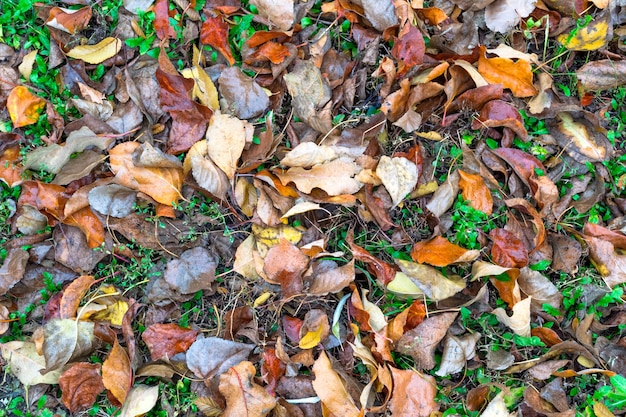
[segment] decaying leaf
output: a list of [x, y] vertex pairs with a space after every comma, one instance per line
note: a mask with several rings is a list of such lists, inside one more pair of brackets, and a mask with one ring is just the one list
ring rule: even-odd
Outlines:
[[442, 362], [440, 368], [437, 370], [436, 375], [441, 376], [449, 375], [460, 372], [465, 368], [466, 362], [474, 357], [476, 353], [476, 345], [482, 335], [476, 332], [476, 333], [467, 334], [463, 337], [458, 337], [450, 335], [447, 336], [443, 343], [444, 349], [443, 348]]
[[168, 359], [179, 353], [186, 352], [196, 339], [199, 331], [190, 329], [183, 328], [174, 323], [165, 323], [161, 324], [155, 324], [150, 326], [143, 332], [141, 337], [148, 347], [153, 362], [163, 358]]
[[531, 66], [529, 62], [521, 59], [516, 62], [508, 58], [497, 57], [493, 58], [487, 58], [485, 54], [486, 50], [484, 46], [480, 46], [481, 51], [478, 62], [478, 72], [491, 84], [502, 84], [504, 88], [508, 88], [517, 97], [527, 97], [536, 95], [536, 90], [532, 81], [533, 75]]
[[186, 360], [187, 366], [198, 378], [207, 379], [225, 372], [231, 367], [234, 366], [247, 359], [254, 346], [249, 344], [240, 343], [215, 337], [199, 338], [188, 348], [186, 355]]
[[252, 126], [247, 122], [225, 114], [214, 114], [211, 120], [206, 134], [207, 140], [207, 151], [210, 158], [227, 176], [231, 180], [233, 179], [237, 168], [237, 164], [246, 143], [252, 141], [253, 130]]
[[485, 22], [488, 28], [494, 31], [502, 33], [507, 33], [520, 22], [520, 18], [525, 18], [529, 16], [535, 7], [536, 0], [496, 0], [487, 6], [485, 10]]
[[484, 180], [480, 175], [476, 174], [467, 173], [462, 170], [459, 170], [460, 177], [459, 186], [463, 197], [471, 207], [488, 215], [491, 215], [493, 210], [493, 200], [490, 192], [486, 185]]
[[130, 359], [128, 353], [119, 343], [116, 338], [108, 356], [102, 366], [102, 373], [103, 383], [105, 387], [109, 392], [113, 398], [119, 402], [119, 404], [124, 404], [133, 382], [133, 377]]
[[59, 385], [62, 391], [62, 403], [73, 413], [84, 410], [92, 406], [96, 401], [98, 396], [105, 388], [102, 381], [101, 368], [101, 364], [92, 364], [84, 362], [77, 362], [63, 372], [59, 379]]
[[293, 181], [299, 190], [305, 193], [309, 193], [315, 188], [320, 188], [331, 196], [335, 196], [343, 194], [353, 194], [359, 191], [362, 184], [353, 177], [358, 173], [359, 168], [355, 162], [343, 158], [339, 158], [325, 164], [315, 166], [309, 170], [299, 167], [291, 168], [283, 173], [277, 173], [277, 174], [284, 186]]
[[254, 366], [251, 362], [243, 361], [233, 366], [220, 376], [219, 385], [219, 391], [226, 399], [227, 406], [222, 416], [227, 417], [252, 416], [264, 417], [270, 413], [277, 403], [276, 398], [271, 395], [262, 387], [253, 381], [256, 371]]
[[600, 60], [588, 62], [576, 71], [577, 79], [583, 88], [588, 91], [608, 90], [626, 84], [626, 61], [621, 61], [605, 59], [606, 60]]
[[119, 415], [121, 417], [135, 417], [144, 415], [154, 408], [157, 402], [159, 394], [159, 385], [149, 386], [141, 384], [133, 387], [129, 392], [124, 403]]
[[201, 28], [200, 35], [201, 42], [214, 48], [221, 53], [231, 66], [235, 63], [235, 61], [228, 41], [229, 35], [229, 26], [224, 20], [222, 16], [212, 16], [208, 15]]
[[578, 51], [591, 51], [599, 49], [605, 46], [608, 40], [607, 38], [609, 33], [609, 24], [606, 19], [597, 19], [590, 22], [583, 27], [577, 29], [573, 34], [567, 33], [562, 34], [557, 37], [558, 41], [568, 49]]
[[44, 339], [43, 346], [43, 352], [46, 359], [47, 372], [59, 369], [69, 362], [70, 360], [91, 352], [95, 347], [96, 339], [94, 335], [94, 322], [89, 322], [77, 321], [74, 319], [54, 319], [47, 322], [43, 328]]
[[37, 353], [35, 343], [19, 341], [11, 341], [9, 342], [0, 344], [0, 348], [2, 352], [2, 357], [6, 360], [10, 367], [11, 373], [17, 377], [23, 385], [27, 387], [38, 384], [53, 384], [57, 383], [61, 374], [61, 370], [59, 369], [42, 374], [40, 371], [46, 370], [46, 361], [44, 356]]
[[320, 115], [320, 111], [331, 98], [331, 90], [328, 83], [322, 75], [319, 69], [310, 61], [304, 61], [298, 60], [293, 70], [283, 77], [291, 96], [295, 114], [306, 122], [313, 128], [318, 131], [324, 133], [328, 132], [332, 127], [330, 117], [326, 118]]
[[434, 315], [426, 319], [413, 329], [408, 331], [398, 340], [396, 344], [398, 352], [409, 355], [415, 359], [417, 367], [423, 369], [431, 369], [435, 367], [436, 363], [434, 356], [435, 349], [446, 334], [450, 326], [454, 321], [458, 313], [452, 313], [450, 312]]
[[8, 252], [0, 270], [0, 295], [4, 295], [8, 291], [18, 282], [23, 278], [29, 257], [29, 253], [21, 248], [14, 248]]

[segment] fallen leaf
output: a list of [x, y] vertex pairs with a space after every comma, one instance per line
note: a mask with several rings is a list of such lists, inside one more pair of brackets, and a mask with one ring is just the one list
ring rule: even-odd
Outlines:
[[83, 7], [79, 9], [73, 10], [65, 8], [54, 7], [50, 10], [48, 19], [46, 21], [46, 25], [66, 32], [72, 35], [86, 28], [92, 16], [92, 7]]
[[251, 0], [250, 3], [257, 7], [260, 15], [266, 18], [274, 25], [283, 31], [288, 31], [294, 24], [294, 0]]
[[170, 24], [169, 6], [169, 2], [166, 0], [157, 0], [153, 7], [154, 15], [153, 26], [158, 39], [163, 40], [170, 39], [168, 38], [175, 39], [176, 37], [176, 33], [174, 29]]
[[226, 113], [230, 114], [240, 119], [253, 119], [260, 116], [266, 111], [270, 104], [270, 100], [266, 92], [254, 79], [243, 73], [241, 69], [237, 67], [228, 67], [221, 72], [219, 80], [219, 90], [221, 97], [222, 110]]
[[0, 270], [0, 295], [4, 295], [16, 284], [23, 278], [29, 257], [28, 252], [20, 247], [16, 248], [13, 248], [8, 251], [5, 259]]
[[216, 87], [210, 77], [202, 67], [198, 66], [195, 66], [190, 69], [186, 69], [180, 72], [186, 78], [194, 79], [193, 97], [198, 99], [200, 103], [214, 111], [220, 110], [218, 92]]
[[393, 393], [389, 403], [389, 409], [393, 414], [394, 417], [414, 416], [419, 417], [428, 417], [433, 413], [437, 413], [440, 407], [435, 398], [437, 394], [437, 385], [434, 377], [426, 374], [419, 373], [414, 370], [402, 370], [390, 367], [393, 378]]
[[171, 288], [182, 294], [193, 294], [199, 291], [206, 290], [210, 290], [211, 286], [215, 279], [215, 272], [218, 262], [218, 258], [208, 250], [202, 247], [195, 247], [182, 253], [178, 259], [172, 259], [167, 264], [163, 276], [165, 280]]
[[507, 128], [524, 141], [528, 141], [528, 134], [522, 118], [518, 109], [511, 104], [500, 100], [491, 100], [483, 106], [478, 117], [472, 123], [472, 129], [504, 127], [504, 134], [506, 134]]
[[570, 50], [579, 51], [591, 51], [599, 49], [603, 47], [607, 44], [609, 33], [609, 25], [605, 18], [601, 18], [593, 20], [584, 26], [579, 28], [574, 33], [565, 33], [558, 36], [557, 39], [563, 46]]
[[560, 290], [545, 276], [538, 271], [534, 271], [527, 267], [520, 269], [520, 274], [517, 280], [521, 291], [525, 293], [527, 296], [532, 297], [532, 301], [531, 306], [534, 312], [539, 312], [543, 311], [543, 305], [547, 304], [559, 311], [562, 309], [563, 297]]
[[411, 262], [399, 259], [396, 262], [402, 270], [420, 290], [433, 301], [440, 301], [450, 297], [463, 290], [466, 286], [465, 280], [458, 276], [453, 276], [447, 277], [431, 266]]
[[527, 297], [527, 298], [515, 304], [512, 308], [513, 315], [509, 316], [503, 308], [496, 308], [492, 313], [497, 317], [499, 321], [513, 330], [515, 334], [524, 337], [530, 337], [531, 333], [530, 324], [530, 309], [532, 297]]
[[583, 228], [583, 235], [590, 236], [611, 242], [615, 248], [622, 249], [626, 249], [626, 235], [622, 231], [616, 230], [612, 230], [597, 224], [586, 222]]
[[569, 155], [581, 163], [585, 163], [588, 161], [603, 161], [612, 155], [612, 147], [605, 134], [590, 122], [582, 118], [574, 119], [570, 113], [557, 113], [557, 117], [548, 124], [550, 132]]
[[233, 366], [220, 376], [219, 383], [219, 391], [225, 397], [227, 406], [222, 415], [224, 417], [256, 416], [263, 417], [269, 414], [276, 406], [277, 400], [262, 387], [254, 382], [256, 371], [254, 365], [250, 362], [244, 361]]
[[63, 372], [58, 381], [62, 394], [61, 400], [65, 406], [73, 413], [87, 409], [94, 405], [98, 396], [105, 388], [102, 381], [101, 370], [101, 365], [83, 362], [79, 362], [71, 365], [68, 369]]
[[289, 169], [283, 173], [276, 173], [283, 185], [294, 182], [297, 188], [301, 191], [308, 194], [315, 188], [319, 188], [326, 192], [329, 196], [337, 196], [343, 194], [353, 194], [359, 191], [362, 184], [353, 177], [359, 172], [359, 167], [351, 160], [340, 158], [325, 164], [315, 166], [309, 170], [299, 167], [294, 167]]
[[520, 22], [520, 19], [528, 17], [535, 8], [536, 0], [497, 0], [489, 4], [485, 9], [485, 22], [488, 28], [496, 32], [507, 33]]
[[439, 218], [449, 209], [450, 209], [456, 200], [459, 189], [459, 174], [457, 169], [451, 174], [450, 174], [443, 184], [441, 184], [433, 194], [433, 196], [426, 206], [427, 209], [434, 215]]
[[91, 147], [95, 147], [102, 150], [106, 149], [115, 139], [111, 137], [102, 137], [95, 135], [87, 126], [72, 132], [68, 136], [65, 145], [52, 144], [44, 147], [38, 147], [27, 154], [23, 165], [25, 169], [33, 168], [38, 171], [41, 170], [52, 173], [57, 174], [70, 159], [74, 154], [82, 152], [87, 148]]
[[0, 179], [7, 184], [11, 188], [22, 183], [23, 179], [21, 165], [18, 161], [20, 154], [20, 148], [19, 144], [14, 146], [11, 146], [4, 150], [0, 156]]
[[354, 243], [354, 232], [351, 230], [346, 238], [352, 252], [354, 258], [368, 265], [368, 269], [373, 272], [379, 282], [386, 285], [394, 279], [396, 271], [393, 266], [375, 257], [363, 248]]
[[102, 164], [107, 158], [107, 156], [99, 152], [87, 150], [70, 159], [57, 174], [51, 184], [67, 185], [73, 181], [83, 178], [93, 171], [93, 169]]
[[[419, 29], [408, 21], [403, 27], [399, 33], [397, 39], [394, 43], [391, 53], [394, 58], [400, 62], [398, 72], [399, 74], [403, 74], [413, 67], [422, 64], [425, 51], [425, 45], [423, 36]], [[383, 4], [390, 0], [380, 0], [376, 3]]]
[[614, 245], [609, 241], [591, 236], [584, 238], [589, 248], [591, 260], [598, 271], [602, 276], [606, 284], [611, 288], [626, 281], [626, 255], [616, 254]]
[[115, 338], [113, 346], [102, 366], [102, 373], [103, 383], [105, 387], [109, 392], [113, 398], [119, 402], [119, 404], [124, 404], [133, 383], [133, 377], [130, 359], [128, 353], [119, 343]]
[[83, 275], [74, 280], [63, 290], [58, 309], [58, 317], [62, 319], [70, 319], [76, 317], [78, 308], [85, 295], [91, 286], [96, 282], [92, 276], [88, 275]]
[[298, 60], [292, 71], [283, 77], [292, 100], [292, 104], [295, 115], [302, 119], [313, 128], [319, 132], [326, 133], [332, 128], [330, 117], [324, 118], [320, 111], [331, 98], [332, 94], [330, 86], [317, 67], [310, 61]]
[[466, 365], [466, 362], [474, 357], [476, 353], [476, 345], [482, 335], [476, 332], [460, 337], [449, 335], [444, 339], [443, 347], [442, 361], [439, 369], [434, 373], [439, 376], [445, 376], [457, 373], [463, 371]]
[[108, 59], [116, 55], [121, 49], [122, 45], [122, 41], [116, 38], [108, 37], [94, 45], [80, 45], [75, 47], [68, 51], [66, 55], [71, 58], [78, 59], [90, 64], [99, 64]]
[[529, 369], [528, 374], [534, 378], [541, 381], [549, 379], [554, 372], [571, 362], [567, 359], [562, 359], [560, 360], [552, 360], [546, 361], [535, 366]]
[[206, 380], [223, 373], [232, 367], [247, 359], [254, 346], [254, 345], [235, 342], [215, 337], [199, 338], [189, 347], [186, 353], [186, 359], [187, 367], [199, 378]]
[[577, 79], [583, 89], [587, 91], [591, 91], [608, 90], [626, 84], [626, 61], [621, 61], [605, 59], [603, 60], [596, 60], [586, 63], [576, 71]]
[[323, 340], [327, 338], [330, 333], [330, 327], [326, 313], [319, 309], [312, 309], [306, 313], [305, 317], [300, 328], [299, 349], [311, 349], [315, 347]]
[[186, 352], [196, 339], [199, 331], [181, 327], [174, 323], [158, 323], [150, 326], [142, 333], [142, 339], [148, 348], [153, 361], [157, 361], [164, 358], [168, 359], [172, 358], [175, 354]]
[[159, 385], [151, 386], [140, 384], [133, 387], [130, 390], [123, 405], [119, 415], [121, 417], [135, 417], [144, 415], [154, 408], [157, 402], [159, 394]]
[[491, 250], [491, 256], [493, 261], [498, 265], [509, 268], [519, 268], [528, 265], [528, 251], [521, 239], [520, 239], [514, 234], [506, 229], [498, 228], [499, 229], [494, 229], [488, 234], [493, 243]]
[[46, 104], [45, 100], [33, 94], [24, 86], [17, 86], [12, 89], [7, 98], [6, 105], [9, 114], [14, 127], [17, 128], [30, 125], [36, 123], [38, 120], [42, 111]]
[[479, 417], [512, 417], [518, 413], [509, 413], [505, 402], [504, 391], [501, 391], [490, 401], [488, 405]]
[[152, 162], [147, 166], [140, 166], [135, 164], [134, 157], [145, 146], [135, 142], [125, 142], [118, 145], [109, 151], [111, 169], [115, 175], [115, 181], [120, 184], [131, 189], [143, 192], [162, 204], [170, 206], [181, 198], [180, 190], [183, 183], [182, 164], [173, 162], [160, 152], [156, 150], [160, 158]]
[[43, 345], [43, 352], [46, 359], [46, 372], [54, 371], [63, 367], [71, 360], [91, 352], [96, 348], [96, 342], [94, 331], [95, 326], [93, 322], [84, 322], [73, 319], [52, 319], [46, 323], [43, 327], [44, 340]]
[[302, 277], [307, 268], [310, 259], [299, 249], [284, 238], [277, 244], [268, 250], [263, 269], [270, 283], [282, 285], [281, 286], [285, 300], [296, 295], [302, 294], [304, 289]]
[[215, 16], [208, 15], [200, 30], [200, 40], [202, 44], [209, 45], [214, 48], [224, 56], [231, 67], [235, 62], [229, 43], [229, 27], [221, 15]]
[[39, 50], [33, 50], [24, 56], [22, 63], [18, 67], [20, 74], [22, 74], [26, 80], [30, 80], [30, 75], [31, 77], [33, 67]]
[[252, 125], [247, 122], [225, 114], [215, 114], [211, 119], [206, 135], [207, 139], [207, 148], [208, 154], [211, 159], [227, 176], [231, 180], [233, 180], [236, 172], [238, 161], [246, 143], [251, 141], [253, 133]]
[[476, 250], [471, 250], [465, 249], [455, 244], [451, 243], [446, 239], [440, 236], [437, 236], [431, 240], [418, 242], [414, 245], [411, 251], [411, 258], [418, 263], [426, 263], [430, 265], [441, 267], [457, 263], [464, 263], [474, 261], [480, 255], [480, 251]]
[[271, 395], [275, 395], [275, 390], [279, 379], [286, 373], [286, 365], [277, 356], [274, 348], [266, 347], [263, 351], [263, 359], [261, 367], [261, 374], [264, 382], [267, 384], [266, 389]]
[[36, 343], [19, 341], [11, 341], [4, 343], [0, 343], [0, 348], [2, 352], [2, 356], [8, 365], [11, 373], [19, 379], [22, 384], [26, 387], [38, 384], [57, 384], [62, 371], [59, 369], [42, 374], [41, 371], [46, 370], [46, 361], [44, 356], [37, 353]]
[[333, 415], [347, 417], [358, 417], [362, 415], [351, 396], [349, 394], [344, 384], [332, 365], [325, 352], [322, 351], [312, 367], [316, 379], [312, 382], [315, 392], [320, 399], [324, 407]]
[[419, 369], [424, 369], [429, 370], [435, 367], [436, 363], [434, 356], [435, 351], [439, 343], [445, 336], [450, 326], [456, 318], [458, 313], [454, 312], [433, 315], [427, 318], [415, 328], [406, 332], [396, 343], [396, 350], [401, 353], [408, 355], [414, 358]]
[[320, 272], [315, 275], [309, 288], [307, 294], [320, 296], [332, 293], [337, 293], [349, 285], [355, 278], [355, 272], [354, 259], [345, 265]]
[[383, 155], [380, 160], [376, 169], [376, 174], [381, 180], [391, 197], [393, 204], [392, 208], [397, 206], [404, 198], [408, 194], [415, 188], [418, 180], [418, 170], [416, 164], [403, 157], [397, 157], [391, 158], [387, 156]]
[[480, 45], [480, 52], [478, 60], [478, 72], [491, 84], [502, 84], [504, 88], [509, 88], [515, 97], [525, 97], [534, 96], [537, 92], [532, 81], [533, 77], [532, 68], [529, 62], [521, 59], [515, 62], [508, 58], [497, 57], [491, 58], [486, 58], [486, 48]]
[[106, 216], [111, 216], [117, 218], [124, 218], [133, 212], [134, 205], [136, 201], [136, 191], [130, 189], [120, 185], [114, 184], [107, 184], [109, 185], [98, 186], [89, 191], [88, 198], [89, 204], [92, 209]]

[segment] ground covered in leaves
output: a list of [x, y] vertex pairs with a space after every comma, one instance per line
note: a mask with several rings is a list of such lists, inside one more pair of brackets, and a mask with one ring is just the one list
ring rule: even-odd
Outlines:
[[1, 357], [0, 416], [339, 416], [612, 416], [626, 413], [626, 312], [623, 289], [626, 278], [626, 145], [623, 138], [626, 121], [626, 0], [433, 0], [98, 0], [4, 1], [0, 2], [0, 217], [0, 337]]

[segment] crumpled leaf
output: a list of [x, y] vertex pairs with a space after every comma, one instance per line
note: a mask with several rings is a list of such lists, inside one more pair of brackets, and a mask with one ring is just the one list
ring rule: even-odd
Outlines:
[[320, 399], [323, 405], [333, 415], [347, 417], [360, 417], [361, 413], [346, 388], [340, 377], [334, 369], [329, 359], [324, 351], [322, 351], [312, 367], [316, 379], [312, 382], [315, 392]]
[[445, 336], [450, 326], [456, 318], [458, 313], [454, 312], [448, 312], [430, 316], [413, 329], [406, 332], [396, 343], [396, 350], [401, 353], [406, 354], [414, 358], [418, 368], [428, 370], [434, 368], [436, 364], [434, 353], [439, 343]]
[[620, 86], [626, 84], [626, 61], [605, 59], [603, 60], [595, 60], [587, 63], [576, 71], [576, 76], [578, 81], [583, 89], [589, 91], [595, 91], [612, 89]]
[[174, 323], [158, 323], [150, 326], [142, 333], [142, 339], [147, 346], [150, 352], [153, 361], [157, 361], [164, 358], [168, 359], [179, 353], [186, 352], [196, 339], [199, 331], [181, 327]]
[[215, 16], [208, 15], [200, 30], [200, 40], [202, 44], [209, 45], [214, 48], [223, 55], [231, 66], [236, 62], [232, 54], [229, 42], [229, 27], [221, 15]]
[[159, 394], [159, 385], [151, 386], [140, 384], [135, 386], [129, 391], [119, 415], [121, 417], [135, 417], [144, 415], [154, 408], [157, 402]]
[[520, 18], [525, 18], [529, 16], [534, 9], [537, 0], [496, 0], [487, 6], [485, 10], [485, 22], [488, 28], [496, 32], [507, 33], [520, 22]]
[[309, 60], [304, 61], [298, 60], [292, 71], [283, 77], [292, 100], [292, 104], [295, 114], [317, 131], [323, 133], [327, 133], [332, 127], [330, 117], [326, 118], [320, 115], [320, 111], [331, 98], [332, 92], [330, 87], [318, 68]]
[[33, 168], [38, 171], [43, 170], [52, 173], [57, 174], [70, 159], [72, 155], [79, 152], [83, 152], [86, 148], [95, 147], [104, 150], [115, 140], [113, 137], [102, 137], [98, 136], [87, 127], [83, 126], [81, 129], [71, 132], [68, 136], [65, 145], [52, 144], [45, 147], [39, 147], [30, 152], [26, 155], [26, 159], [23, 165], [25, 169]]
[[533, 75], [531, 66], [529, 62], [521, 59], [516, 62], [508, 58], [497, 57], [491, 58], [486, 58], [486, 48], [480, 45], [480, 52], [478, 60], [478, 72], [491, 84], [502, 84], [504, 88], [509, 88], [515, 97], [525, 97], [534, 96], [537, 92], [533, 84]]
[[430, 240], [418, 242], [414, 245], [411, 251], [411, 257], [414, 261], [440, 267], [447, 266], [451, 264], [470, 262], [478, 258], [480, 251], [476, 250], [471, 250], [465, 249], [455, 244], [451, 243], [446, 239], [440, 236], [437, 236]]
[[80, 45], [73, 48], [66, 54], [69, 58], [79, 59], [90, 64], [98, 64], [116, 55], [121, 49], [122, 45], [122, 41], [119, 39], [111, 37], [107, 37], [95, 45]]
[[390, 367], [391, 373], [393, 377], [393, 391], [391, 399], [389, 403], [389, 409], [393, 414], [394, 417], [428, 417], [433, 413], [437, 413], [440, 407], [435, 398], [437, 394], [437, 385], [434, 377], [426, 374], [419, 373], [412, 369], [402, 370]]
[[0, 295], [4, 295], [17, 283], [23, 278], [29, 257], [28, 252], [20, 247], [17, 247], [9, 250], [0, 270]]
[[101, 370], [101, 365], [84, 362], [79, 362], [71, 365], [60, 377], [58, 382], [62, 392], [61, 402], [73, 413], [84, 410], [91, 407], [96, 401], [98, 396], [105, 388], [102, 381]]
[[344, 158], [338, 158], [328, 163], [314, 166], [310, 169], [305, 169], [301, 167], [293, 167], [283, 173], [278, 172], [277, 175], [284, 186], [290, 182], [294, 182], [299, 190], [308, 194], [315, 188], [319, 188], [326, 192], [329, 196], [335, 196], [343, 194], [353, 194], [359, 191], [362, 184], [353, 177], [360, 171], [358, 165], [351, 160]]
[[610, 241], [590, 236], [585, 238], [590, 250], [590, 256], [596, 268], [602, 276], [606, 284], [611, 288], [619, 284], [626, 282], [626, 255], [616, 254], [614, 245]]
[[466, 283], [461, 277], [457, 276], [446, 277], [433, 267], [398, 259], [396, 262], [404, 273], [433, 301], [440, 301], [450, 297], [461, 291], [466, 287]]
[[133, 383], [133, 377], [130, 359], [128, 353], [119, 343], [117, 339], [115, 339], [112, 349], [102, 365], [102, 373], [103, 383], [105, 387], [109, 392], [113, 398], [119, 402], [119, 404], [124, 404]]
[[247, 359], [254, 346], [254, 345], [235, 342], [215, 337], [197, 339], [186, 352], [186, 359], [187, 367], [199, 378], [208, 379], [226, 372], [230, 367], [234, 366]]
[[109, 151], [111, 169], [115, 175], [115, 181], [120, 184], [131, 189], [143, 192], [162, 204], [170, 206], [181, 198], [180, 190], [183, 182], [182, 164], [173, 161], [157, 150], [158, 158], [152, 161], [147, 165], [140, 165], [135, 163], [135, 154], [145, 148], [146, 144], [140, 144], [136, 142], [123, 142]]
[[[399, 61], [399, 68], [398, 72], [400, 75], [404, 73], [414, 66], [422, 64], [425, 51], [425, 44], [423, 36], [419, 29], [408, 21], [402, 28], [398, 36], [398, 38], [394, 43], [391, 53], [394, 58]], [[390, 0], [378, 0], [378, 3], [384, 4]]]
[[43, 352], [46, 359], [46, 372], [53, 371], [62, 367], [73, 359], [89, 353], [95, 348], [96, 340], [94, 334], [94, 323], [78, 321], [74, 319], [52, 319], [43, 326], [44, 339], [43, 346]]
[[257, 7], [260, 15], [267, 18], [271, 23], [277, 26], [280, 30], [285, 31], [289, 30], [294, 24], [294, 0], [251, 0], [250, 3]]
[[220, 110], [219, 103], [218, 92], [216, 86], [203, 68], [199, 66], [195, 66], [191, 68], [181, 71], [181, 74], [186, 78], [194, 79], [193, 97], [199, 100], [200, 103], [214, 111]]
[[530, 337], [531, 333], [530, 324], [530, 309], [532, 298], [530, 296], [525, 299], [515, 304], [512, 308], [513, 315], [509, 316], [503, 308], [496, 308], [492, 313], [497, 317], [499, 321], [513, 330], [515, 334], [524, 337]]
[[230, 180], [234, 179], [238, 161], [247, 142], [252, 141], [253, 132], [253, 128], [250, 123], [229, 115], [216, 113], [212, 117], [206, 134], [207, 140], [207, 148], [208, 154], [211, 159], [226, 175]]
[[243, 361], [229, 368], [227, 372], [221, 374], [219, 382], [219, 391], [225, 397], [227, 406], [222, 415], [224, 417], [256, 416], [263, 417], [269, 414], [277, 406], [277, 399], [271, 395], [262, 387], [254, 382], [256, 371], [254, 366], [251, 362]]
[[451, 335], [447, 336], [443, 343], [444, 347], [442, 357], [441, 367], [436, 371], [436, 375], [441, 376], [445, 376], [460, 372], [465, 368], [466, 362], [474, 357], [476, 353], [476, 345], [481, 336], [481, 333], [473, 333], [465, 335], [464, 337], [458, 337]]
[[205, 248], [201, 247], [195, 247], [182, 253], [179, 258], [170, 260], [167, 264], [163, 275], [165, 280], [171, 288], [182, 294], [193, 294], [202, 290], [209, 290], [215, 278], [215, 272], [219, 259]]
[[396, 207], [404, 198], [408, 194], [415, 188], [418, 180], [418, 169], [416, 164], [403, 157], [396, 157], [392, 158], [382, 155], [376, 169], [376, 174], [381, 180], [391, 197], [393, 204], [392, 208]]
[[40, 116], [40, 114], [46, 104], [45, 100], [33, 94], [24, 86], [17, 86], [12, 89], [7, 98], [6, 105], [9, 114], [14, 127], [17, 128], [33, 124], [37, 122]]
[[2, 356], [7, 363], [12, 374], [17, 377], [24, 386], [27, 387], [38, 384], [57, 384], [62, 371], [59, 369], [42, 374], [41, 372], [46, 368], [46, 361], [44, 356], [37, 353], [36, 343], [20, 341], [11, 341], [6, 343], [0, 343], [0, 348], [2, 352]]
[[351, 260], [350, 262], [343, 266], [323, 271], [315, 276], [307, 292], [309, 295], [325, 295], [331, 293], [337, 293], [349, 285], [355, 278], [355, 273], [354, 260]]

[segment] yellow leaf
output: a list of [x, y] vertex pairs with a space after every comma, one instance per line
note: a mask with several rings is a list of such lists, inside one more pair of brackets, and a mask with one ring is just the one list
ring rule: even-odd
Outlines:
[[23, 75], [26, 80], [29, 80], [31, 75], [33, 66], [38, 52], [38, 50], [34, 50], [29, 53], [25, 55], [21, 63], [18, 68], [20, 73]]
[[105, 309], [94, 312], [89, 318], [95, 321], [106, 321], [110, 323], [115, 326], [121, 326], [123, 318], [125, 314], [128, 310], [128, 303], [120, 300], [106, 307]]
[[593, 408], [594, 414], [598, 417], [615, 417], [615, 416], [606, 405], [600, 402], [598, 402], [594, 400], [593, 404]]
[[431, 131], [427, 132], [416, 132], [416, 135], [423, 138], [435, 141], [441, 141], [444, 139], [441, 135], [441, 134], [435, 131]]
[[319, 344], [321, 340], [321, 336], [323, 328], [320, 326], [316, 329], [308, 332], [300, 339], [299, 346], [302, 349], [309, 349], [313, 348]]
[[586, 26], [577, 30], [574, 34], [562, 34], [556, 39], [568, 49], [578, 51], [590, 51], [599, 49], [605, 46], [607, 42], [608, 26], [607, 21], [596, 21], [590, 23]]
[[402, 295], [410, 297], [414, 297], [423, 295], [423, 293], [418, 286], [413, 283], [409, 276], [402, 272], [397, 272], [393, 280], [387, 284], [387, 289], [397, 295]]
[[299, 243], [303, 233], [292, 227], [287, 225], [282, 225], [275, 227], [269, 227], [265, 228], [252, 224], [252, 232], [256, 239], [257, 249], [262, 258], [264, 258], [270, 248], [278, 244], [281, 238], [283, 238], [293, 244]]
[[204, 70], [204, 69], [198, 66], [194, 66], [193, 68], [183, 70], [182, 73], [183, 77], [194, 80], [195, 84], [193, 90], [193, 98], [197, 98], [203, 105], [210, 108], [215, 111], [220, 109], [217, 89], [209, 76]]
[[264, 304], [273, 294], [269, 292], [265, 292], [256, 298], [253, 304], [254, 309], [255, 308], [259, 306]]
[[100, 42], [94, 45], [80, 45], [75, 47], [68, 52], [67, 56], [75, 59], [79, 59], [90, 64], [98, 64], [116, 55], [121, 49], [122, 45], [122, 41], [116, 38], [110, 37], [104, 39]]
[[41, 110], [45, 107], [45, 100], [33, 94], [24, 86], [16, 86], [9, 94], [6, 105], [14, 127], [21, 127], [33, 124], [37, 122], [39, 118]]

